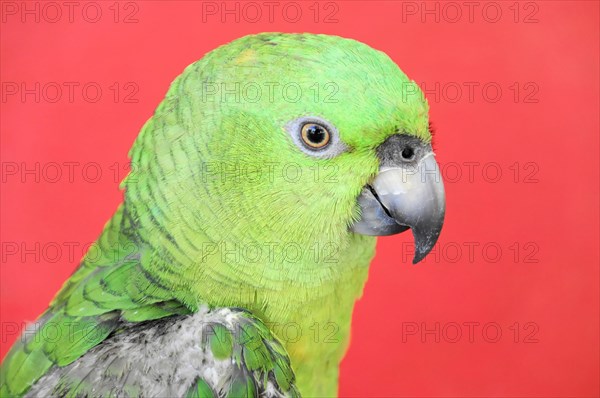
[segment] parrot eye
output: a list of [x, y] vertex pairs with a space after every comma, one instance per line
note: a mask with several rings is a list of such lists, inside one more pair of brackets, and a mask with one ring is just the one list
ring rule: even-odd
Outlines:
[[324, 127], [318, 124], [314, 123], [307, 123], [302, 126], [301, 133], [301, 137], [303, 141], [308, 147], [313, 148], [322, 148], [327, 145], [330, 141], [330, 134], [328, 130]]
[[284, 127], [290, 135], [294, 144], [303, 152], [311, 157], [324, 158], [322, 159], [332, 158], [348, 150], [348, 148], [341, 140], [338, 132], [335, 126], [329, 122], [319, 117], [313, 116], [305, 116], [293, 120], [287, 123]]

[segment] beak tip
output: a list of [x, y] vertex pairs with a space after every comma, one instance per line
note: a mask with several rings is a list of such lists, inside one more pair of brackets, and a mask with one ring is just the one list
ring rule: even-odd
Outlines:
[[424, 259], [428, 253], [429, 252], [416, 252], [412, 262], [413, 265], [415, 265]]

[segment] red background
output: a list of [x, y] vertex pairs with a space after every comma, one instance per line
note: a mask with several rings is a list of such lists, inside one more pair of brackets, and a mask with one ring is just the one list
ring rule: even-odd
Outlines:
[[[286, 21], [281, 11], [252, 23], [229, 15], [223, 24], [219, 15], [203, 18], [201, 2], [137, 2], [137, 9], [121, 3], [117, 24], [110, 2], [98, 2], [104, 14], [97, 24], [84, 21], [80, 2], [71, 23], [65, 11], [57, 23], [51, 8], [36, 22], [31, 14], [22, 22], [21, 2], [15, 2], [19, 14], [3, 13], [1, 46], [3, 94], [1, 127], [3, 175], [1, 207], [3, 252], [1, 274], [2, 357], [16, 337], [12, 326], [35, 319], [71, 272], [82, 253], [81, 244], [93, 241], [122, 198], [117, 186], [125, 171], [115, 176], [111, 164], [126, 165], [126, 154], [138, 132], [165, 94], [170, 82], [189, 64], [217, 46], [245, 34], [267, 31], [330, 33], [354, 38], [388, 53], [412, 79], [427, 85], [439, 161], [446, 166], [447, 217], [438, 252], [414, 267], [401, 251], [412, 240], [408, 234], [381, 239], [363, 299], [357, 304], [353, 326], [353, 341], [341, 369], [341, 396], [599, 396], [599, 170], [599, 3], [594, 1], [556, 1], [520, 3], [499, 2], [503, 16], [493, 24], [494, 10], [482, 11], [486, 3], [477, 3], [471, 22], [464, 6], [460, 18], [443, 4], [428, 2], [426, 7], [440, 7], [439, 23], [435, 14], [420, 15], [422, 3], [338, 1], [333, 24], [323, 19], [336, 8], [321, 2], [318, 23], [314, 23], [313, 2], [300, 2], [303, 14], [298, 23]], [[36, 104], [34, 96], [8, 95], [6, 83], [34, 83], [97, 82], [104, 91], [96, 104], [84, 99], [79, 88], [71, 104], [66, 89], [56, 103], [49, 102], [55, 92], [47, 91]], [[47, 162], [79, 162], [72, 183], [65, 173], [56, 183]], [[84, 180], [81, 166], [90, 162], [101, 164], [103, 176], [96, 183]], [[7, 241], [30, 248], [40, 245], [41, 257], [7, 253]], [[23, 162], [29, 169], [40, 163], [39, 183], [34, 175], [13, 174], [5, 167]], [[127, 81], [139, 88], [136, 104], [123, 101]], [[493, 103], [494, 89], [484, 98], [482, 86], [500, 86], [503, 97]], [[109, 88], [118, 81], [122, 96], [116, 103]], [[464, 322], [478, 322], [471, 341]], [[439, 324], [439, 343], [434, 334], [420, 334], [424, 328], [434, 329]], [[78, 242], [71, 260], [64, 242]], [[494, 344], [495, 328], [483, 330], [484, 325], [495, 325], [503, 334]], [[64, 249], [55, 263], [52, 241]], [[473, 99], [468, 98], [467, 82], [476, 82]], [[135, 10], [136, 23], [123, 23], [124, 17]], [[476, 162], [471, 177], [467, 162]], [[407, 333], [412, 326], [419, 329], [415, 335]], [[514, 99], [514, 82], [521, 90]], [[456, 339], [456, 323], [463, 333]], [[456, 85], [463, 89], [457, 101]]]

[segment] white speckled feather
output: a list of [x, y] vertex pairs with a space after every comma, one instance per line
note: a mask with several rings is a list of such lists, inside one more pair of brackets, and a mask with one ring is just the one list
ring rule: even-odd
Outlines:
[[[209, 311], [206, 307], [191, 315], [176, 316], [135, 324], [126, 324], [125, 328], [110, 337], [77, 360], [66, 367], [55, 366], [31, 388], [25, 397], [45, 397], [62, 396], [67, 392], [86, 397], [108, 396], [125, 397], [137, 396], [142, 397], [183, 397], [198, 378], [204, 380], [219, 397], [226, 395], [233, 377], [241, 370], [256, 376], [231, 358], [219, 359], [215, 358], [205, 337], [210, 331], [209, 325], [219, 324], [225, 326], [233, 334], [239, 332], [238, 327], [247, 320], [245, 312], [223, 308]], [[260, 397], [283, 397], [287, 395], [280, 391], [272, 380], [268, 380], [265, 388], [258, 388]]]

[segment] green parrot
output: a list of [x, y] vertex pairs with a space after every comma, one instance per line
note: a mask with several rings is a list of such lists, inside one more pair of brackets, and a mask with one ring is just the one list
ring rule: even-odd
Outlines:
[[333, 396], [337, 395], [339, 365], [348, 347], [353, 306], [364, 288], [377, 237], [412, 230], [415, 242], [415, 264], [431, 250], [441, 232], [445, 210], [444, 187], [431, 145], [427, 102], [419, 88], [385, 54], [357, 41], [328, 35], [265, 33], [240, 38], [211, 52], [189, 66], [173, 82], [164, 99], [141, 130], [130, 151], [131, 171], [122, 183], [125, 198], [96, 241], [42, 315], [21, 335], [2, 362], [0, 396], [31, 396], [258, 397]]

